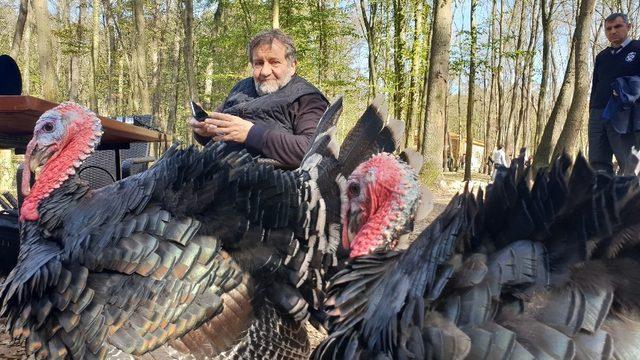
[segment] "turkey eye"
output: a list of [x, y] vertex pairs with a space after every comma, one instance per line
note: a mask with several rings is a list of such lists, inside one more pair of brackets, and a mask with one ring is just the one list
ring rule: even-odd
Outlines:
[[360, 185], [357, 183], [351, 183], [348, 188], [348, 195], [351, 197], [355, 197], [359, 196], [360, 192]]
[[45, 123], [42, 128], [45, 132], [52, 132], [54, 129], [54, 127], [52, 123]]

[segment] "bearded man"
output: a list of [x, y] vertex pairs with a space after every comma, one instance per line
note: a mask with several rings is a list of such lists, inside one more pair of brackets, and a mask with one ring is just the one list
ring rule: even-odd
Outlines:
[[195, 137], [202, 145], [210, 140], [231, 142], [243, 146], [252, 154], [275, 160], [283, 167], [288, 168], [298, 167], [307, 149], [318, 122], [328, 105], [327, 99], [317, 88], [295, 73], [297, 64], [295, 47], [291, 38], [278, 29], [261, 32], [251, 40], [248, 46], [249, 61], [252, 69], [252, 76], [237, 83], [221, 106], [201, 123], [191, 118], [189, 124], [195, 133]]

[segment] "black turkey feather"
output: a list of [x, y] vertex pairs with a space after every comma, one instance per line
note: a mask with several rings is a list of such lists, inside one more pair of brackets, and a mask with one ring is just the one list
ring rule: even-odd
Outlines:
[[[341, 162], [334, 132], [341, 109], [341, 99], [329, 107], [321, 121], [308, 153], [297, 171], [282, 171], [257, 161], [246, 152], [227, 148], [224, 143], [212, 142], [203, 149], [172, 147], [148, 170], [93, 191], [74, 172], [101, 139], [100, 120], [86, 108], [67, 102], [43, 114], [37, 123], [24, 162], [31, 169], [42, 168], [32, 187], [29, 174], [23, 179], [22, 191], [26, 196], [20, 211], [22, 243], [17, 263], [2, 287], [0, 298], [11, 336], [27, 338], [27, 352], [39, 358], [57, 359], [128, 358], [133, 355], [156, 359], [193, 358], [265, 358], [306, 359], [310, 350], [302, 322], [312, 314], [323, 320], [318, 310], [325, 299], [325, 277], [337, 269], [340, 259], [341, 214], [349, 169], [367, 154], [394, 149], [395, 140], [384, 137], [393, 132], [384, 126], [378, 106], [371, 106], [356, 126], [365, 128], [368, 121], [383, 125], [370, 133], [353, 132], [344, 141], [361, 149]], [[369, 142], [371, 133], [378, 141]]]
[[[404, 252], [390, 247], [371, 246], [369, 253], [352, 257], [345, 268], [331, 279], [326, 305], [329, 316], [329, 337], [313, 352], [316, 359], [632, 359], [640, 357], [640, 271], [640, 251], [637, 231], [640, 221], [640, 179], [635, 176], [606, 177], [595, 173], [580, 154], [574, 163], [565, 155], [557, 159], [551, 168], [532, 176], [520, 161], [500, 170], [494, 183], [475, 195], [467, 190], [453, 198], [447, 207]], [[371, 208], [387, 190], [397, 193], [396, 206], [414, 208], [415, 197], [400, 196], [407, 191], [384, 182], [382, 169], [365, 162], [353, 172], [347, 184], [367, 184], [367, 190], [351, 198], [352, 203]], [[405, 230], [389, 227], [370, 210], [358, 215], [360, 227], [351, 241], [352, 246], [382, 236], [396, 238]], [[389, 212], [389, 218], [397, 218], [401, 212]], [[408, 172], [401, 177], [416, 176]]]

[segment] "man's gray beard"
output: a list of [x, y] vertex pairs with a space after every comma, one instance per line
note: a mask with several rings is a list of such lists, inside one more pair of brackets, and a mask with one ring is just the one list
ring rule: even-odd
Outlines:
[[282, 85], [277, 85], [276, 81], [276, 86], [272, 86], [266, 82], [261, 84], [254, 77], [254, 86], [259, 96], [267, 95], [276, 91], [288, 84], [292, 78], [292, 74], [287, 74], [289, 75], [286, 75], [282, 83]]

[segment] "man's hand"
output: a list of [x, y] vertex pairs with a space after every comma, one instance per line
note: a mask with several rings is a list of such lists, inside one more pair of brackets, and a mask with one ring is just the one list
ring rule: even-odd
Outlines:
[[204, 137], [212, 137], [216, 134], [212, 133], [209, 132], [207, 125], [203, 122], [198, 121], [193, 118], [189, 118], [188, 124], [196, 134], [197, 134]]
[[214, 141], [232, 141], [240, 143], [245, 143], [249, 131], [254, 124], [237, 116], [216, 112], [210, 113], [210, 118], [205, 119], [204, 123], [208, 132], [213, 134], [208, 136], [213, 136]]
[[240, 143], [245, 143], [249, 131], [254, 124], [239, 117], [217, 112], [212, 112], [210, 117], [201, 122], [198, 121], [193, 118], [190, 118], [188, 124], [196, 134], [205, 137], [211, 137], [216, 141], [232, 141]]

